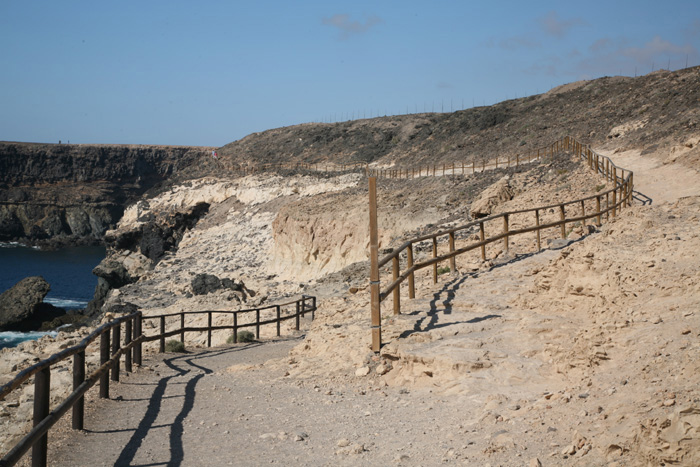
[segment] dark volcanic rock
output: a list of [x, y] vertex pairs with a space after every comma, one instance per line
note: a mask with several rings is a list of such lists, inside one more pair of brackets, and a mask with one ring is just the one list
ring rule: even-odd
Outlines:
[[54, 238], [59, 238], [57, 245], [97, 243], [108, 229], [113, 228], [123, 213], [124, 207], [135, 200], [148, 190], [156, 188], [179, 174], [183, 169], [193, 165], [203, 166], [202, 170], [209, 170], [211, 148], [131, 145], [67, 145], [0, 142], [0, 241], [17, 240], [51, 247]]
[[65, 310], [43, 302], [44, 298], [50, 289], [50, 285], [41, 276], [32, 276], [24, 279], [11, 288], [0, 295], [0, 331], [28, 331], [40, 329], [42, 322], [54, 319], [65, 314]]
[[220, 279], [216, 276], [211, 274], [199, 274], [192, 280], [191, 284], [193, 291], [194, 295], [204, 295], [222, 288], [222, 284]]

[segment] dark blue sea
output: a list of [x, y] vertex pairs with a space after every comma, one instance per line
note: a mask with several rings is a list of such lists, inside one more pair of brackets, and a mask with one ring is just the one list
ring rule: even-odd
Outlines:
[[[98, 279], [90, 272], [105, 256], [105, 248], [100, 246], [70, 247], [54, 251], [46, 251], [14, 244], [0, 243], [0, 294], [28, 276], [42, 276], [52, 286], [44, 301], [65, 309], [81, 309], [86, 307], [88, 301], [92, 299]], [[25, 340], [35, 339], [48, 333], [28, 333], [0, 332], [0, 348], [11, 347]]]

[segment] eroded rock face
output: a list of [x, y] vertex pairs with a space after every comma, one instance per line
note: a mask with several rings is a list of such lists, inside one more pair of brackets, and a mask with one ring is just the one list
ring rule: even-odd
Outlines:
[[40, 329], [42, 322], [56, 318], [61, 315], [65, 314], [65, 311], [50, 304], [43, 303], [43, 299], [50, 290], [50, 286], [46, 280], [39, 276], [33, 276], [24, 279], [11, 288], [0, 295], [0, 331], [27, 331]]
[[125, 206], [149, 189], [173, 176], [183, 169], [205, 158], [209, 148], [153, 146], [99, 145], [69, 145], [18, 143], [0, 143], [0, 241], [16, 240], [47, 246], [70, 244], [98, 243], [107, 230], [114, 227], [123, 213]]

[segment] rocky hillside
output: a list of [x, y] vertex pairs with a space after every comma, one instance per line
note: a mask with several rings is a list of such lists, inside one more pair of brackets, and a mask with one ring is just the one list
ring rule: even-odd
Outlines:
[[[395, 164], [438, 163], [487, 158], [535, 149], [569, 134], [599, 148], [611, 145], [617, 148], [672, 152], [674, 146], [684, 146], [689, 134], [700, 135], [700, 66], [674, 72], [662, 70], [638, 78], [610, 77], [562, 85], [544, 94], [506, 101], [487, 107], [478, 107], [452, 113], [438, 114], [429, 113], [359, 120], [330, 124], [305, 124], [255, 133], [221, 148], [222, 159], [227, 166], [287, 161], [325, 162], [375, 162], [379, 164]], [[687, 164], [697, 165], [700, 155], [695, 144], [695, 151], [687, 157]]]
[[98, 241], [107, 229], [114, 226], [123, 213], [125, 205], [135, 200], [147, 190], [176, 175], [185, 167], [202, 164], [206, 168], [210, 148], [162, 146], [42, 144], [0, 142], [0, 241], [16, 240], [34, 243], [88, 243]]

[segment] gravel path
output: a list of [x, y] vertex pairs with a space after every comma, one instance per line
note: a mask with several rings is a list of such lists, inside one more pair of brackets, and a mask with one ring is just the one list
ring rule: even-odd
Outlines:
[[[49, 460], [54, 466], [136, 465], [258, 465], [265, 464], [330, 465], [385, 464], [389, 463], [434, 464], [451, 449], [450, 441], [460, 421], [459, 412], [440, 406], [444, 401], [436, 400], [426, 404], [426, 399], [402, 389], [367, 387], [368, 380], [359, 385], [350, 380], [320, 387], [313, 382], [285, 377], [284, 365], [258, 366], [270, 358], [284, 358], [298, 339], [280, 341], [234, 347], [216, 348], [185, 354], [153, 354], [145, 362], [144, 367], [111, 386], [110, 400], [96, 401], [86, 414], [86, 431], [70, 433], [50, 440]], [[226, 371], [233, 365], [238, 365], [238, 370]]]

